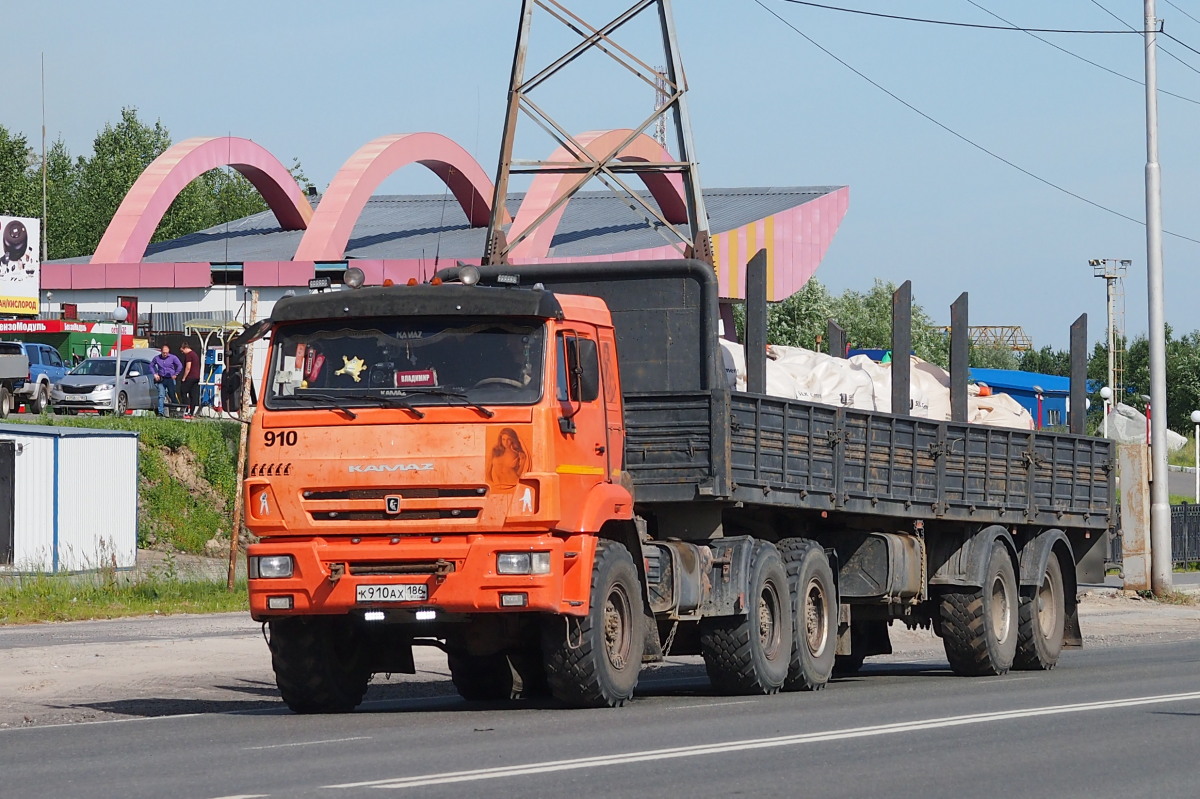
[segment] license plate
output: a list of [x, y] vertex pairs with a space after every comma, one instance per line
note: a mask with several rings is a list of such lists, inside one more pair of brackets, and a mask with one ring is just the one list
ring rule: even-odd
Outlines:
[[394, 584], [390, 585], [356, 585], [356, 602], [360, 603], [383, 602], [399, 602], [422, 601], [427, 600], [428, 588], [426, 584]]

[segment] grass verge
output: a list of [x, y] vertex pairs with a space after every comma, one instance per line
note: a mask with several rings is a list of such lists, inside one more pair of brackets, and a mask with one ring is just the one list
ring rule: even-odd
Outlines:
[[185, 580], [154, 573], [140, 578], [108, 573], [82, 575], [41, 575], [17, 576], [0, 579], [0, 624], [24, 624], [37, 622], [106, 619], [133, 616], [248, 611], [246, 580], [240, 580], [232, 592], [227, 590], [225, 581]]

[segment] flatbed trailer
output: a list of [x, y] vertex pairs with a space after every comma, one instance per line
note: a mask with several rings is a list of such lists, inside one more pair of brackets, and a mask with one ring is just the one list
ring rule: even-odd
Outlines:
[[[400, 286], [282, 300], [263, 327], [273, 334], [261, 408], [251, 430], [251, 475], [245, 486], [249, 526], [263, 540], [250, 549], [251, 614], [270, 625], [273, 662], [284, 699], [299, 712], [343, 710], [357, 705], [373, 672], [412, 670], [412, 645], [431, 644], [447, 651], [454, 685], [470, 700], [547, 691], [569, 705], [619, 706], [632, 696], [641, 664], [676, 654], [702, 654], [715, 688], [731, 694], [822, 688], [836, 668], [852, 672], [869, 656], [890, 651], [889, 624], [930, 627], [943, 639], [952, 669], [966, 676], [1052, 668], [1063, 648], [1082, 645], [1075, 599], [1078, 582], [1100, 580], [1115, 491], [1110, 442], [1080, 435], [990, 427], [791, 400], [728, 389], [718, 339], [716, 280], [711, 267], [697, 260], [450, 269], [438, 274], [439, 286]], [[480, 346], [466, 334], [498, 326], [519, 333], [527, 360], [523, 381], [489, 376], [470, 389], [448, 377], [458, 360], [420, 369], [394, 366], [461, 340], [460, 361]], [[351, 372], [379, 390], [336, 388], [319, 364], [326, 358]], [[506, 458], [515, 476], [498, 483], [491, 462]], [[513, 397], [486, 393], [507, 383]]]

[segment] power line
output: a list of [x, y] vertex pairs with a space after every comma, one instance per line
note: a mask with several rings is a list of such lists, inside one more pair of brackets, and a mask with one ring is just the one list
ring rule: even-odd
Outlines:
[[994, 26], [952, 21], [894, 15], [816, 3], [809, 0], [784, 0], [784, 2], [827, 10], [895, 20], [928, 24], [989, 30], [1029, 32], [1049, 33], [1118, 35], [1127, 35], [1132, 32], [1141, 34], [1141, 31], [1115, 30], [1038, 29], [1015, 26], [1009, 23], [1005, 26]]
[[[1129, 76], [1086, 58], [1028, 30], [1024, 30], [1028, 35], [1061, 52], [1115, 76], [1144, 87], [1144, 82], [1133, 77]], [[965, 1], [991, 16], [1010, 25], [1013, 23], [981, 5], [973, 0], [965, 0]], [[1159, 92], [1193, 104], [1200, 105], [1200, 101], [1168, 91], [1160, 89]]]
[[[974, 148], [1037, 181], [1060, 192], [1110, 214], [1142, 226], [1146, 224], [1143, 220], [1132, 217], [1094, 201], [1061, 186], [1026, 169], [972, 140], [929, 115], [872, 79], [820, 44], [764, 4], [763, 0], [753, 0], [764, 10], [822, 52], [862, 79], [904, 106], [941, 129]], [[1198, 244], [1198, 239], [1164, 230], [1163, 233]], [[801, 0], [785, 0], [785, 2], [799, 3]], [[810, 3], [802, 3], [808, 5], [815, 5]]]
[[[1090, 0], [1093, 4], [1125, 26], [1132, 32], [1142, 33], [1126, 22], [1106, 7], [1096, 0]], [[1164, 54], [1174, 59], [1187, 68], [1200, 74], [1199, 70], [1165, 48], [1159, 47], [1158, 49]], [[1173, 37], [1163, 31], [1160, 26], [1157, 32], [1172, 39], [1193, 52], [1197, 51]]]
[[1164, 2], [1174, 8], [1194, 22], [1200, 23], [1198, 19], [1187, 12], [1182, 8], [1169, 0], [1164, 0]]

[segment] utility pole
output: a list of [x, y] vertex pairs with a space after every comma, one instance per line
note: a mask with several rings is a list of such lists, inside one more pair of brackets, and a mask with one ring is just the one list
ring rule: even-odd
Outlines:
[[1151, 419], [1150, 454], [1151, 464], [1151, 502], [1150, 525], [1151, 559], [1151, 586], [1154, 594], [1160, 596], [1172, 589], [1172, 545], [1167, 470], [1166, 424], [1167, 420], [1164, 288], [1162, 253], [1161, 172], [1158, 160], [1156, 46], [1156, 17], [1155, 0], [1145, 0], [1144, 29], [1147, 144], [1147, 161], [1145, 170], [1150, 394], [1151, 407], [1156, 410]]

